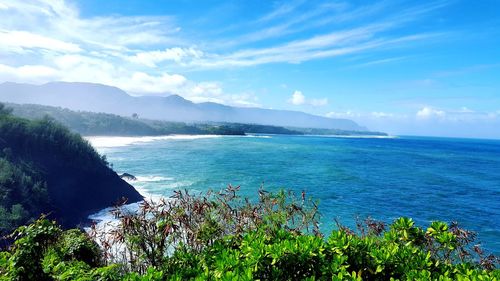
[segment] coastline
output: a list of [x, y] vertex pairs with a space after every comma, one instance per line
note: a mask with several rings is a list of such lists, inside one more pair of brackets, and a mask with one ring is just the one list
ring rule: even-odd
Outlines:
[[192, 140], [208, 138], [218, 138], [224, 135], [165, 135], [163, 136], [83, 136], [83, 138], [89, 142], [94, 148], [105, 148], [125, 146], [142, 143], [147, 143], [156, 141], [167, 140]]
[[[294, 135], [271, 134], [264, 134], [250, 133], [243, 136], [217, 135], [182, 135], [178, 134], [174, 135], [154, 136], [83, 136], [96, 150], [117, 147], [121, 147], [167, 140], [194, 140], [211, 138], [234, 137], [261, 138], [267, 139], [278, 136], [320, 137], [329, 138], [349, 138], [372, 139], [391, 139], [398, 138], [397, 136], [363, 135]], [[145, 188], [141, 187], [138, 183], [144, 183], [168, 180], [172, 180], [172, 178], [166, 178], [161, 176], [141, 175], [135, 175], [138, 180], [125, 180], [129, 184], [146, 199], [157, 200], [164, 197], [160, 195], [148, 193]], [[110, 213], [113, 207], [110, 206], [91, 214], [87, 217], [90, 222], [94, 222], [99, 225], [106, 224], [115, 220]], [[136, 210], [138, 206], [143, 200], [136, 202], [124, 205], [131, 210]]]
[[[445, 220], [456, 220], [455, 214], [459, 214], [463, 225], [478, 232], [491, 249], [498, 252], [500, 246], [495, 240], [498, 230], [497, 226], [483, 218], [478, 219], [472, 212], [454, 207], [466, 204], [479, 204], [493, 210], [497, 205], [492, 196], [477, 197], [473, 194], [494, 194], [498, 190], [490, 183], [499, 179], [495, 171], [500, 163], [495, 156], [499, 148], [489, 142], [465, 141], [461, 139], [417, 138], [402, 136], [353, 136], [318, 136], [256, 135], [241, 137], [232, 136], [202, 140], [174, 140], [170, 136], [153, 144], [139, 143], [135, 145], [112, 148], [97, 148], [98, 152], [108, 155], [117, 172], [128, 172], [137, 177], [139, 181], [128, 181], [146, 198], [151, 198], [151, 193], [168, 198], [173, 190], [180, 189], [203, 191], [208, 188], [217, 189], [227, 183], [237, 183], [247, 190], [260, 186], [264, 182], [269, 190], [283, 186], [298, 192], [305, 189], [323, 202], [321, 206], [325, 216], [331, 217], [339, 214], [349, 218], [357, 214], [368, 215], [388, 222], [400, 215], [408, 215], [422, 225], [429, 221], [441, 218]], [[110, 221], [105, 211], [97, 210], [89, 219]], [[483, 172], [474, 171], [472, 167], [478, 160], [488, 164]], [[322, 226], [326, 234], [334, 225], [326, 220]], [[435, 209], [431, 208], [432, 202], [440, 202], [442, 207]], [[492, 218], [497, 217], [495, 213], [488, 211]], [[463, 149], [476, 152], [466, 154]], [[450, 181], [457, 183], [451, 189]], [[415, 167], [410, 173], [408, 167]], [[266, 166], [262, 167], [263, 158]]]
[[[88, 232], [91, 230], [90, 225], [95, 223], [95, 230], [103, 234], [110, 230], [112, 228], [117, 226], [118, 220], [113, 216], [112, 211], [114, 209], [113, 205], [105, 208], [91, 214], [87, 216], [88, 223], [83, 227], [84, 231]], [[150, 182], [149, 177], [138, 176], [138, 180], [124, 180], [128, 183], [142, 196], [143, 196], [143, 200], [123, 205], [123, 208], [131, 212], [137, 212], [141, 203], [144, 202], [145, 199], [155, 201], [166, 197], [159, 195], [149, 193], [143, 188], [133, 183], [144, 182]]]
[[303, 135], [301, 136], [312, 137], [318, 137], [337, 138], [353, 138], [372, 139], [394, 139], [399, 138], [399, 136], [387, 135]]
[[297, 135], [275, 134], [259, 134], [247, 133], [249, 134], [238, 136], [240, 135], [187, 135], [181, 134], [157, 136], [83, 136], [83, 138], [89, 142], [95, 149], [104, 148], [120, 147], [138, 144], [144, 144], [158, 141], [169, 140], [193, 140], [215, 138], [269, 138], [276, 136], [287, 137], [285, 136], [296, 137], [314, 137], [337, 138], [383, 139], [392, 139], [399, 138], [398, 136], [388, 135], [317, 135], [311, 134]]

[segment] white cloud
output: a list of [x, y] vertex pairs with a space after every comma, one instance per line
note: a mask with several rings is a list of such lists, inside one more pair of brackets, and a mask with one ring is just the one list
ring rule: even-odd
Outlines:
[[215, 82], [201, 82], [203, 83], [198, 83], [191, 91], [193, 95], [198, 96], [205, 96], [218, 97], [222, 95], [222, 89], [220, 84]]
[[263, 107], [258, 101], [258, 97], [251, 93], [231, 94], [225, 94], [220, 83], [214, 82], [203, 82], [196, 84], [188, 83], [185, 88], [182, 95], [192, 101], [197, 103], [204, 102], [213, 102], [222, 104], [235, 106], [242, 107]]
[[80, 52], [81, 48], [77, 44], [65, 42], [63, 41], [24, 31], [0, 31], [0, 42], [2, 42], [1, 48], [8, 51], [12, 51], [17, 52], [22, 51], [26, 49], [30, 49], [37, 48], [50, 50], [62, 52]]
[[[452, 136], [457, 137], [479, 137], [477, 136], [496, 138], [500, 138], [500, 132], [498, 129], [500, 125], [500, 110], [480, 112], [470, 109], [463, 113], [463, 108], [453, 109], [442, 109], [428, 105], [423, 107], [414, 114], [408, 115], [401, 113], [394, 112], [376, 111], [367, 112], [351, 110], [342, 110], [329, 112], [324, 116], [332, 118], [344, 118], [353, 120], [371, 130], [380, 131], [396, 135]], [[416, 113], [420, 113], [418, 117]]]
[[349, 110], [345, 111], [335, 111], [329, 112], [325, 114], [326, 117], [335, 118], [351, 118], [360, 120], [365, 119], [365, 120], [370, 119], [370, 120], [379, 119], [382, 121], [390, 119], [396, 120], [399, 119], [405, 119], [408, 117], [407, 115], [380, 111], [366, 112]]
[[411, 35], [390, 39], [385, 38], [381, 39], [375, 39], [377, 32], [374, 31], [381, 25], [374, 25], [366, 27], [350, 30], [330, 33], [325, 35], [316, 36], [308, 39], [290, 42], [281, 45], [257, 49], [246, 49], [227, 54], [207, 54], [202, 58], [191, 61], [187, 66], [199, 68], [245, 67], [273, 63], [291, 63], [295, 64], [307, 61], [357, 54], [364, 52], [385, 48], [406, 46], [409, 42], [419, 41], [442, 35], [432, 33]]
[[26, 65], [18, 67], [14, 67], [2, 64], [0, 64], [0, 77], [4, 77], [5, 81], [26, 82], [30, 82], [35, 83], [53, 80], [58, 78], [58, 72], [56, 69], [42, 65]]
[[470, 109], [465, 111], [463, 108], [453, 109], [442, 109], [430, 106], [424, 106], [414, 114], [409, 115], [393, 112], [376, 111], [368, 112], [350, 110], [329, 112], [324, 116], [332, 118], [344, 118], [353, 120], [371, 130], [380, 131], [398, 135], [424, 135], [445, 136], [468, 137], [476, 137], [480, 136], [487, 137], [500, 138], [500, 131], [497, 129], [500, 125], [500, 111], [481, 112]]
[[[203, 52], [195, 47], [183, 47], [185, 41], [176, 36], [181, 29], [174, 22], [171, 16], [122, 16], [118, 15], [82, 18], [77, 8], [66, 1], [60, 0], [49, 1], [39, 0], [15, 1], [6, 0], [0, 11], [0, 70], [0, 81], [8, 81], [42, 83], [56, 80], [100, 83], [119, 87], [132, 94], [141, 95], [161, 95], [178, 94], [186, 98], [201, 101], [217, 100], [219, 103], [256, 105], [252, 96], [224, 94], [219, 82], [207, 81], [198, 82], [190, 80], [184, 75], [169, 72], [156, 67], [161, 63], [169, 61], [179, 64], [203, 56]], [[159, 45], [164, 48], [155, 51]], [[163, 46], [174, 45], [168, 48]]]
[[[135, 94], [177, 94], [199, 101], [214, 101], [245, 106], [260, 106], [255, 94], [243, 93], [227, 94], [219, 81], [192, 81], [177, 69], [187, 70], [234, 66], [241, 67], [271, 63], [297, 63], [322, 58], [352, 54], [387, 47], [403, 46], [409, 42], [426, 39], [436, 34], [387, 35], [387, 31], [400, 26], [408, 20], [388, 17], [376, 22], [369, 20], [360, 25], [342, 30], [328, 30], [300, 36], [298, 40], [262, 42], [259, 47], [227, 48], [217, 48], [219, 54], [199, 47], [214, 46], [215, 39], [187, 38], [173, 16], [128, 16], [116, 15], [92, 17], [83, 17], [74, 1], [58, 0], [3, 0], [0, 7], [0, 81], [35, 82], [39, 83], [57, 80], [101, 83], [116, 86]], [[291, 16], [300, 1], [290, 6], [278, 7], [275, 11], [260, 19], [260, 23], [279, 21], [285, 15], [290, 17], [270, 28], [254, 29], [249, 33], [242, 35], [249, 37], [253, 34], [268, 34], [267, 39], [321, 25], [320, 20], [337, 18], [329, 12], [341, 7], [327, 7], [312, 5], [310, 10]], [[289, 102], [295, 105], [323, 106], [329, 104], [326, 98], [307, 99], [300, 91], [296, 91]], [[302, 24], [319, 20], [307, 27]], [[373, 8], [369, 15], [380, 10]]]
[[2, 20], [0, 24], [0, 30], [19, 31], [27, 31], [38, 35], [56, 39], [61, 41], [109, 49], [126, 50], [133, 46], [148, 46], [163, 43], [171, 43], [178, 40], [175, 35], [178, 30], [170, 16], [123, 16], [117, 15], [86, 18], [81, 17], [77, 8], [66, 1], [62, 0], [47, 1], [43, 0], [27, 0], [23, 1], [5, 0], [9, 9], [0, 9], [0, 16]]
[[295, 90], [292, 95], [290, 99], [289, 98], [287, 102], [294, 105], [305, 105], [305, 104], [317, 107], [324, 106], [328, 104], [328, 100], [327, 98], [313, 99], [307, 99], [301, 91]]
[[272, 20], [273, 20], [284, 15], [288, 14], [293, 11], [299, 6], [304, 3], [304, 0], [298, 0], [294, 1], [288, 1], [283, 4], [279, 5], [276, 9], [258, 19], [257, 22], [266, 22]]
[[428, 106], [424, 107], [418, 111], [417, 110], [416, 117], [419, 119], [429, 119], [437, 117], [440, 118], [444, 117], [446, 114], [444, 111], [435, 109], [430, 107], [426, 107]]
[[123, 87], [129, 91], [135, 93], [143, 93], [145, 92], [151, 94], [176, 93], [187, 83], [187, 79], [184, 76], [176, 74], [171, 74], [163, 73], [160, 75], [155, 76], [142, 72], [134, 72], [131, 77], [129, 82], [124, 81], [120, 84], [124, 85]]
[[243, 93], [243, 94], [236, 95], [232, 95], [230, 104], [235, 106], [244, 107], [262, 107], [262, 106], [259, 102], [259, 101], [258, 97], [252, 94]]
[[417, 111], [416, 116], [417, 121], [427, 120], [428, 121], [437, 120], [443, 123], [472, 123], [480, 121], [485, 122], [495, 121], [500, 116], [499, 111], [486, 112], [476, 111], [464, 106], [458, 109], [438, 109], [428, 106], [424, 106], [421, 110]]
[[288, 102], [294, 105], [303, 105], [305, 102], [305, 97], [302, 93], [301, 91], [297, 91], [296, 89], [292, 95], [291, 100], [290, 98]]
[[332, 111], [325, 114], [326, 117], [333, 118], [351, 118], [360, 117], [363, 115], [360, 113], [354, 112], [350, 110], [346, 110], [348, 111], [340, 112], [336, 112]]
[[[369, 20], [367, 24], [360, 25], [343, 30], [336, 30], [307, 36], [303, 39], [279, 43], [264, 44], [258, 48], [246, 48], [223, 53], [211, 53], [186, 46], [192, 46], [192, 39], [187, 39], [179, 32], [183, 29], [177, 25], [173, 16], [123, 16], [119, 15], [85, 18], [81, 17], [77, 8], [64, 0], [45, 1], [41, 0], [28, 0], [24, 1], [6, 0], [0, 12], [0, 30], [29, 32], [24, 35], [42, 36], [36, 40], [23, 40], [25, 46], [29, 42], [44, 42], [41, 47], [52, 46], [58, 50], [77, 51], [90, 49], [101, 52], [120, 51], [113, 55], [150, 67], [155, 67], [164, 62], [174, 62], [182, 66], [194, 68], [206, 68], [234, 66], [242, 67], [270, 63], [295, 63], [322, 58], [351, 54], [386, 47], [403, 46], [409, 42], [429, 38], [441, 34], [408, 34], [397, 37], [386, 36], [386, 31], [397, 28], [437, 8], [441, 8], [444, 4], [434, 4], [414, 6], [394, 14], [390, 13], [378, 21]], [[304, 31], [302, 22], [311, 22], [311, 28], [333, 22], [353, 20], [384, 12], [390, 5], [383, 1], [372, 5], [366, 5], [350, 10], [346, 4], [331, 4], [311, 5], [312, 8], [285, 18], [283, 23], [267, 28], [259, 29], [242, 35], [248, 37], [258, 33], [259, 40], [265, 39], [269, 29], [273, 31], [271, 37], [281, 36], [285, 33]], [[256, 22], [265, 22], [293, 12], [303, 1], [281, 5]], [[214, 46], [213, 42], [198, 42], [203, 46]], [[300, 28], [288, 29], [300, 23]], [[228, 47], [223, 45], [218, 50]]]
[[151, 67], [156, 67], [158, 63], [166, 61], [173, 61], [179, 63], [186, 58], [200, 58], [203, 56], [203, 52], [197, 49], [193, 48], [183, 48], [176, 47], [158, 51], [139, 52], [134, 55], [129, 57], [130, 61], [141, 64]]

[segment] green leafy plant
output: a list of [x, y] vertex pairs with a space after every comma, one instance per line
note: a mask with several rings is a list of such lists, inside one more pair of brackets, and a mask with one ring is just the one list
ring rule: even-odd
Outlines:
[[133, 212], [120, 205], [114, 211], [121, 224], [99, 236], [95, 228], [91, 239], [87, 234], [75, 229], [63, 231], [57, 224], [42, 218], [27, 226], [20, 227], [11, 237], [16, 240], [8, 252], [0, 252], [0, 280], [119, 280], [138, 281], [181, 280], [499, 280], [500, 270], [496, 269], [499, 261], [496, 257], [484, 254], [480, 248], [474, 244], [476, 234], [460, 228], [456, 223], [433, 222], [425, 229], [418, 226], [410, 218], [398, 218], [388, 226], [370, 218], [357, 222], [357, 230], [352, 230], [341, 225], [326, 238], [317, 233], [316, 224], [317, 213], [316, 204], [302, 196], [297, 198], [291, 193], [282, 192], [275, 194], [259, 191], [260, 197], [255, 203], [237, 196], [238, 188], [231, 187], [221, 192], [195, 196], [185, 192], [177, 192], [174, 199], [143, 203], [137, 212]]

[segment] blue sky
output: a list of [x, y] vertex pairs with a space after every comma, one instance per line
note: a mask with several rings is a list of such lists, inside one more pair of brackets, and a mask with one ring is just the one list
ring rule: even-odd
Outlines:
[[495, 0], [467, 1], [454, 0], [444, 1], [182, 1], [97, 0], [75, 1], [20, 1], [0, 0], [0, 81], [39, 83], [59, 80], [96, 82], [119, 87], [134, 95], [162, 95], [177, 94], [196, 102], [211, 101], [232, 105], [297, 110], [334, 118], [349, 118], [372, 129], [397, 134], [500, 138], [500, 2]]

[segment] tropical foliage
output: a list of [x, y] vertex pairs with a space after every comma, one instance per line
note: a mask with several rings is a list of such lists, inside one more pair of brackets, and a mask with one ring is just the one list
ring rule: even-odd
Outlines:
[[177, 134], [206, 134], [229, 135], [243, 135], [247, 133], [293, 134], [303, 134], [297, 131], [286, 129], [282, 127], [251, 124], [223, 123], [199, 123], [189, 124], [176, 122], [142, 119], [136, 114], [129, 117], [125, 117], [112, 114], [81, 111], [74, 111], [64, 108], [49, 106], [29, 104], [22, 105], [16, 104], [8, 104], [9, 107], [13, 108], [13, 114], [24, 118], [33, 119], [41, 119], [48, 116], [75, 132], [85, 135], [139, 136], [143, 136]]
[[55, 223], [42, 218], [30, 225], [21, 227], [10, 236], [16, 239], [12, 247], [7, 251], [0, 254], [0, 280], [236, 280], [499, 280], [500, 270], [494, 268], [499, 262], [494, 256], [485, 256], [477, 246], [470, 247], [476, 235], [453, 224], [433, 221], [427, 229], [419, 228], [410, 218], [399, 218], [389, 226], [371, 219], [359, 223], [356, 231], [340, 226], [325, 239], [317, 230], [317, 212], [316, 203], [305, 198], [304, 194], [298, 198], [291, 193], [271, 194], [261, 190], [257, 202], [237, 197], [237, 188], [230, 187], [224, 192], [193, 196], [185, 192], [176, 192], [174, 198], [155, 202], [145, 201], [136, 213], [122, 205], [113, 210], [120, 223], [109, 230], [100, 230], [93, 226], [89, 235], [77, 230], [62, 231]]
[[[317, 204], [303, 193], [298, 196], [291, 192], [282, 191], [275, 194], [260, 190], [255, 200], [238, 196], [239, 187], [230, 186], [224, 191], [193, 195], [185, 191], [176, 191], [172, 197], [154, 201], [145, 199], [136, 211], [121, 203], [112, 211], [117, 221], [108, 226], [92, 225], [87, 232], [77, 229], [64, 230], [70, 224], [64, 219], [83, 218], [88, 210], [100, 208], [127, 188], [109, 167], [105, 159], [95, 152], [89, 144], [49, 118], [36, 121], [30, 121], [12, 116], [9, 110], [0, 104], [0, 231], [5, 233], [23, 223], [32, 223], [20, 227], [2, 240], [6, 250], [0, 253], [0, 281], [15, 280], [125, 280], [133, 281], [158, 280], [496, 280], [500, 279], [499, 260], [495, 256], [486, 254], [475, 243], [475, 233], [462, 229], [455, 223], [433, 222], [426, 228], [418, 227], [410, 218], [400, 218], [388, 225], [370, 218], [359, 222], [356, 231], [340, 225], [325, 238], [319, 230], [319, 216]], [[63, 220], [64, 228], [43, 215], [37, 220], [39, 213], [56, 209], [56, 217]], [[120, 193], [108, 192], [117, 186]]]
[[58, 107], [29, 104], [22, 105], [16, 104], [8, 104], [9, 107], [13, 108], [13, 114], [24, 118], [33, 119], [41, 119], [48, 116], [75, 132], [85, 135], [137, 136], [148, 135], [187, 134], [217, 134], [238, 135], [245, 134], [237, 128], [230, 128], [225, 126], [192, 124], [188, 124], [177, 122], [158, 121], [142, 119], [136, 114], [129, 117], [125, 117], [112, 114], [81, 111], [74, 111], [67, 109]]
[[299, 133], [309, 135], [334, 135], [349, 136], [354, 135], [354, 136], [358, 135], [369, 136], [387, 136], [387, 134], [382, 132], [370, 131], [367, 130], [363, 131], [342, 130], [336, 129], [314, 128], [305, 128], [289, 127], [288, 129], [299, 132]]
[[24, 118], [33, 119], [41, 119], [48, 116], [75, 132], [85, 135], [139, 136], [143, 136], [175, 134], [207, 134], [230, 135], [241, 135], [250, 133], [267, 134], [302, 135], [306, 134], [311, 135], [386, 135], [385, 133], [366, 131], [352, 131], [332, 129], [312, 128], [298, 128], [292, 127], [288, 128], [277, 126], [254, 124], [250, 124], [219, 122], [198, 123], [188, 124], [187, 123], [142, 119], [136, 114], [127, 117], [104, 113], [99, 113], [83, 111], [75, 111], [59, 107], [29, 104], [20, 105], [11, 103], [7, 105], [13, 109], [13, 114]]
[[[56, 218], [67, 226], [74, 226], [83, 219], [91, 212], [107, 206], [124, 196], [137, 201], [143, 198], [130, 186], [124, 182], [109, 168], [105, 158], [100, 156], [80, 135], [72, 133], [66, 128], [49, 118], [33, 121], [16, 117], [10, 114], [10, 110], [0, 104], [0, 235], [4, 235], [21, 225], [35, 219], [42, 213], [52, 213], [52, 217]], [[94, 198], [96, 188], [102, 193], [99, 198]]]

